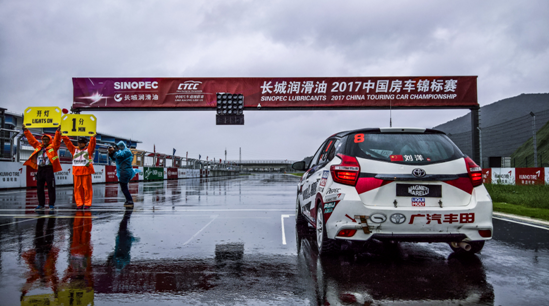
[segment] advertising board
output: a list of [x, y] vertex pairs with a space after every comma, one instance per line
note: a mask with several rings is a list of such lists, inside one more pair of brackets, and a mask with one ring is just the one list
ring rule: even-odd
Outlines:
[[143, 180], [147, 181], [156, 180], [163, 180], [164, 178], [164, 172], [163, 168], [157, 167], [144, 167], [144, 169]]
[[110, 182], [118, 182], [118, 179], [116, 173], [116, 166], [108, 165], [105, 166], [105, 174], [106, 172], [105, 178], [105, 182], [109, 183]]
[[0, 171], [0, 188], [17, 188], [26, 186], [26, 172], [24, 173], [25, 167], [21, 163], [15, 162], [3, 162]]
[[94, 165], [95, 174], [92, 174], [92, 183], [102, 183], [106, 182], [106, 178], [105, 167], [107, 166], [101, 165]]
[[[62, 170], [58, 172], [54, 173], [55, 177], [55, 181], [56, 185], [73, 185], [72, 164], [61, 164]], [[37, 170], [30, 167], [26, 167], [26, 187], [37, 187], [36, 176]]]
[[545, 185], [545, 168], [516, 168], [516, 176], [515, 185]]
[[491, 184], [492, 180], [492, 177], [491, 168], [485, 168], [487, 169], [482, 169], [482, 175], [483, 183], [486, 184]]
[[496, 184], [513, 185], [515, 184], [515, 168], [492, 168], [492, 184]]
[[178, 169], [176, 168], [167, 168], [167, 179], [178, 179]]
[[478, 106], [477, 94], [477, 76], [398, 76], [394, 77], [291, 77], [269, 78], [73, 78], [73, 109], [92, 109], [167, 108], [216, 109], [217, 93], [244, 94], [244, 106], [245, 110], [260, 109], [308, 109], [312, 108], [345, 109], [368, 108], [373, 109], [398, 108], [470, 108]]
[[62, 170], [63, 171], [56, 172], [54, 173], [56, 182], [56, 185], [72, 185], [74, 181], [72, 171], [72, 164], [61, 164]]
[[132, 167], [135, 169], [139, 169], [142, 170], [138, 173], [136, 174], [135, 175], [131, 180], [132, 181], [139, 181], [140, 179], [140, 174], [144, 173], [143, 172], [143, 168], [142, 167], [134, 166]]

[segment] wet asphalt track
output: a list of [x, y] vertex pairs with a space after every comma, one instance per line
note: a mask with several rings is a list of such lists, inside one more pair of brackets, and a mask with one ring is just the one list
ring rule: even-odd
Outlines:
[[280, 174], [263, 174], [233, 178], [199, 179], [129, 184], [137, 204], [133, 211], [127, 211], [122, 207], [123, 195], [116, 184], [94, 186], [94, 202], [91, 212], [75, 211], [72, 202], [72, 188], [58, 187], [57, 212], [38, 214], [31, 209], [37, 205], [36, 190], [12, 190], [0, 192], [0, 305], [243, 305], [429, 305], [549, 305], [549, 230], [494, 219], [494, 239], [486, 244], [482, 254], [469, 258], [454, 257], [447, 245], [402, 243], [396, 246], [372, 242], [364, 248], [349, 250], [336, 257], [318, 259], [313, 235], [308, 228], [296, 229], [294, 225], [295, 186], [299, 178]]

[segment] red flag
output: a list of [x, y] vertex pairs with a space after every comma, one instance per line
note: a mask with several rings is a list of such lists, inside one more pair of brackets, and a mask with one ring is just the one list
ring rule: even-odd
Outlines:
[[390, 159], [392, 162], [395, 161], [403, 161], [403, 156], [401, 155], [390, 155]]

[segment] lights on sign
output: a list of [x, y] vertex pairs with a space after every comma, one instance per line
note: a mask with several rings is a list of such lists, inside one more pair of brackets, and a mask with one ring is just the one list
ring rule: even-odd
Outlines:
[[217, 93], [217, 115], [243, 115], [244, 96], [241, 94], [237, 94]]
[[244, 125], [244, 117], [243, 113], [244, 107], [244, 97], [242, 94], [216, 93], [217, 105], [216, 125]]

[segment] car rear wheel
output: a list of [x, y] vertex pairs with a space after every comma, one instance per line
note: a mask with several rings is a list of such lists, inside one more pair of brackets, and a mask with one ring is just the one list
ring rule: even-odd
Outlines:
[[307, 221], [303, 215], [302, 215], [300, 206], [299, 202], [299, 198], [296, 198], [295, 218], [297, 227], [298, 226], [305, 226], [307, 225]]
[[466, 241], [468, 242], [463, 242], [465, 243], [464, 247], [461, 247], [459, 242], [450, 242], [449, 244], [454, 253], [459, 254], [474, 254], [478, 253], [482, 250], [485, 243], [485, 241]]
[[338, 250], [339, 246], [338, 240], [330, 239], [327, 236], [326, 229], [324, 220], [324, 216], [323, 209], [319, 206], [317, 207], [316, 230], [316, 235], [319, 255], [323, 255], [332, 254]]

